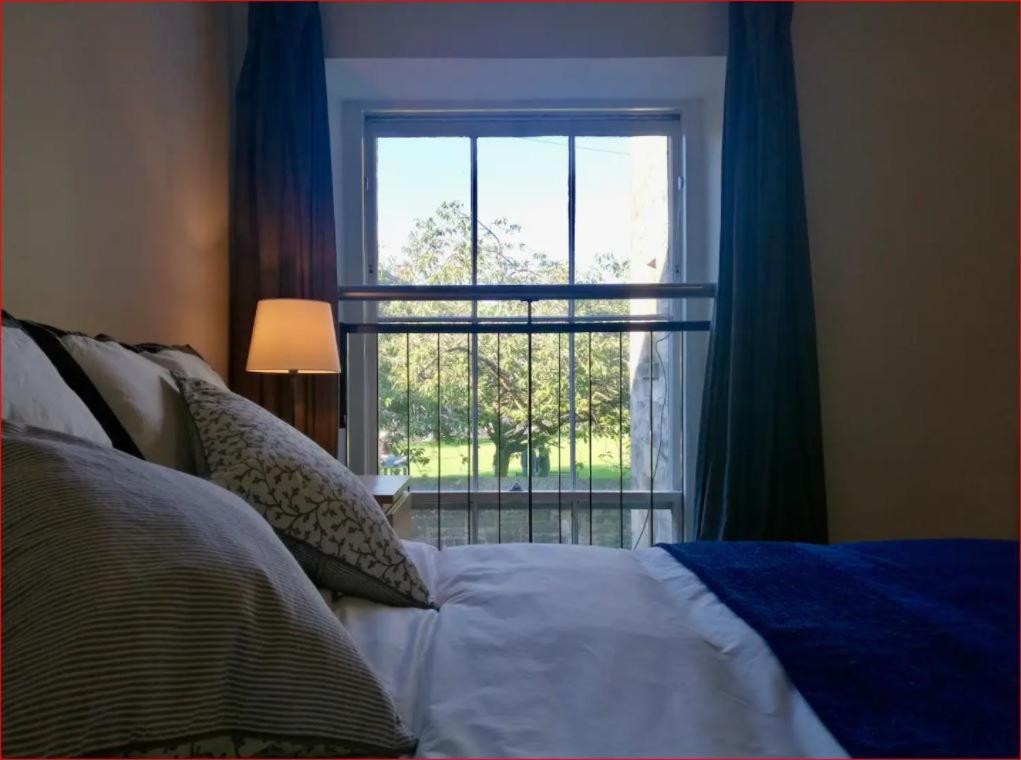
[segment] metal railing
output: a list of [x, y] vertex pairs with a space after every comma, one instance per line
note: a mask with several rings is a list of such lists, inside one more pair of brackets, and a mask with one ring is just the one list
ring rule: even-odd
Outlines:
[[551, 300], [621, 300], [715, 298], [716, 286], [711, 283], [647, 283], [593, 284], [578, 283], [572, 284], [537, 285], [422, 285], [401, 286], [373, 285], [343, 287], [339, 289], [339, 301], [514, 301], [531, 302]]
[[[341, 416], [346, 421], [350, 382], [349, 343], [352, 336], [364, 335], [379, 336], [405, 336], [407, 400], [406, 453], [392, 468], [412, 472], [410, 336], [436, 335], [435, 376], [436, 389], [435, 430], [437, 464], [435, 491], [415, 490], [415, 511], [435, 510], [436, 544], [443, 547], [444, 513], [464, 511], [467, 542], [479, 542], [483, 514], [495, 511], [495, 539], [501, 543], [507, 537], [533, 542], [537, 539], [565, 541], [564, 513], [570, 517], [570, 542], [577, 543], [584, 539], [579, 517], [587, 511], [588, 543], [592, 543], [595, 516], [615, 509], [619, 525], [619, 545], [632, 545], [625, 541], [624, 512], [635, 513], [641, 493], [645, 515], [638, 541], [642, 540], [647, 526], [650, 545], [655, 540], [656, 510], [670, 510], [683, 535], [684, 499], [679, 489], [657, 489], [655, 439], [655, 377], [665, 362], [657, 358], [657, 334], [670, 336], [709, 331], [710, 321], [677, 319], [672, 314], [576, 316], [573, 301], [712, 299], [716, 295], [713, 284], [579, 284], [571, 285], [362, 286], [339, 289], [340, 302], [470, 302], [471, 316], [385, 316], [359, 322], [341, 321], [339, 328], [342, 374]], [[463, 490], [444, 490], [442, 467], [442, 398], [441, 335], [464, 335], [468, 383], [468, 471]], [[594, 489], [592, 335], [617, 336], [617, 411], [618, 480], [616, 490]], [[501, 347], [502, 336], [525, 336], [525, 424], [526, 444], [519, 454], [528, 486], [523, 490], [503, 490], [502, 471]], [[624, 335], [648, 336], [647, 377], [628, 378], [628, 400], [638, 383], [647, 380], [648, 420], [649, 472], [640, 475], [648, 479], [647, 492], [624, 486]], [[557, 487], [535, 488], [536, 459], [533, 410], [536, 379], [533, 375], [533, 350], [536, 337], [557, 335]], [[495, 336], [496, 420], [495, 488], [483, 488], [479, 464], [479, 342], [483, 336]], [[587, 488], [577, 490], [575, 352], [578, 335], [587, 343], [587, 430], [582, 433], [589, 447]], [[479, 301], [524, 302], [524, 316], [478, 317]], [[570, 432], [569, 488], [563, 489], [560, 431], [565, 422]], [[571, 304], [566, 316], [538, 316], [533, 313], [536, 302], [565, 301]], [[563, 336], [569, 344], [567, 373], [570, 377], [566, 403], [561, 407]], [[504, 529], [507, 510], [527, 510], [527, 533], [524, 520], [515, 532]], [[556, 533], [536, 531], [535, 512], [556, 516]], [[376, 350], [377, 406], [379, 393], [379, 354]]]

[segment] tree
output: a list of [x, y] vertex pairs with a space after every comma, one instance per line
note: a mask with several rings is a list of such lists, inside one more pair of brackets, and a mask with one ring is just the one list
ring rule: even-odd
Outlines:
[[[463, 335], [380, 335], [379, 348], [379, 427], [389, 452], [410, 450], [413, 462], [425, 464], [429, 461], [428, 447], [413, 442], [429, 440], [439, 430], [441, 440], [467, 440], [470, 436], [471, 337]], [[500, 443], [493, 460], [494, 471], [505, 477], [512, 457], [527, 451], [528, 430], [527, 387], [528, 369], [527, 338], [524, 334], [479, 335], [477, 339], [479, 412], [478, 423], [481, 433]], [[380, 262], [381, 281], [385, 284], [471, 284], [471, 219], [459, 202], [445, 202], [429, 218], [417, 220], [400, 254]], [[628, 411], [628, 371], [617, 334], [580, 334], [575, 340], [576, 428], [582, 441], [588, 436], [591, 395], [591, 435], [617, 437], [620, 413]], [[568, 420], [567, 386], [570, 337], [566, 335], [538, 334], [532, 338], [532, 433], [535, 474], [546, 475], [550, 466], [549, 448]], [[521, 227], [502, 218], [487, 224], [479, 223], [478, 276], [479, 283], [526, 284], [568, 282], [567, 264], [529, 247], [521, 238]], [[418, 317], [471, 316], [469, 303], [392, 302], [381, 306], [380, 313], [387, 316]], [[591, 270], [577, 275], [578, 282], [627, 281], [628, 263], [608, 252], [600, 254]], [[479, 317], [525, 316], [527, 306], [518, 302], [479, 302]], [[626, 314], [626, 302], [577, 302], [578, 314]], [[532, 312], [535, 317], [566, 315], [567, 303], [537, 302]]]

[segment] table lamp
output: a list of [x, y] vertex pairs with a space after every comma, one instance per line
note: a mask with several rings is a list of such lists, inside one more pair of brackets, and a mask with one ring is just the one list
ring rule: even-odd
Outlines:
[[297, 414], [297, 376], [301, 374], [339, 374], [340, 370], [336, 333], [331, 305], [326, 302], [302, 299], [262, 299], [257, 304], [246, 369], [249, 373], [288, 374], [292, 380], [293, 403], [291, 423], [295, 422]]

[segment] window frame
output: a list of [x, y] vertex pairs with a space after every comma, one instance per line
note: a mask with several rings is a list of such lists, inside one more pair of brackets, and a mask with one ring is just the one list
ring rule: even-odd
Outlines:
[[[669, 206], [668, 261], [669, 282], [682, 282], [707, 266], [690, 267], [688, 253], [692, 238], [705, 239], [701, 213], [705, 200], [689, 201], [687, 173], [692, 166], [691, 146], [702, 149], [698, 103], [574, 105], [555, 107], [549, 105], [462, 107], [345, 102], [345, 142], [350, 149], [352, 127], [357, 129], [360, 152], [358, 233], [363, 284], [377, 284], [376, 239], [376, 139], [383, 137], [428, 137], [457, 136], [471, 139], [472, 173], [476, 175], [476, 140], [482, 137], [567, 136], [572, 143], [576, 137], [660, 134], [668, 137]], [[682, 388], [671, 388], [670, 425], [684, 434], [672, 449], [671, 471], [676, 495], [673, 521], [677, 541], [692, 531], [692, 517], [683, 507], [683, 493], [693, 481], [694, 456], [698, 417], [691, 413], [701, 396], [702, 376], [690, 376], [689, 344], [692, 336], [675, 334], [670, 373], [680, 375]], [[346, 459], [355, 471], [376, 472], [378, 465], [376, 429], [376, 361], [374, 341], [351, 337], [361, 343], [350, 352], [349, 372], [361, 379], [361, 397], [351, 408], [362, 410], [361, 419], [348, 421]], [[679, 319], [705, 318], [704, 307], [674, 300], [669, 305], [669, 317]], [[351, 318], [372, 321], [377, 318], [374, 304], [344, 305], [362, 310]], [[574, 235], [569, 243], [570, 281], [574, 279]], [[477, 208], [477, 176], [471, 178], [472, 205]], [[697, 168], [704, 167], [704, 156], [693, 162]], [[573, 159], [569, 171], [572, 190], [574, 181]], [[568, 228], [573, 230], [573, 198]], [[696, 427], [693, 432], [684, 424], [685, 419]], [[349, 442], [361, 440], [362, 447]]]
[[[470, 140], [470, 187], [473, 225], [477, 216], [477, 139], [489, 137], [535, 137], [546, 136], [567, 137], [569, 142], [568, 194], [568, 253], [569, 283], [574, 284], [574, 140], [578, 137], [662, 135], [668, 137], [669, 197], [668, 265], [674, 282], [681, 277], [680, 257], [675, 254], [678, 244], [677, 233], [684, 223], [677, 218], [679, 207], [675, 196], [683, 183], [683, 166], [677, 146], [683, 144], [682, 114], [674, 109], [629, 109], [617, 111], [598, 109], [396, 110], [398, 109], [364, 111], [363, 146], [363, 258], [366, 263], [367, 284], [378, 284], [377, 237], [378, 218], [376, 176], [376, 141], [381, 138], [462, 137]], [[477, 284], [476, 228], [473, 233], [472, 285]]]

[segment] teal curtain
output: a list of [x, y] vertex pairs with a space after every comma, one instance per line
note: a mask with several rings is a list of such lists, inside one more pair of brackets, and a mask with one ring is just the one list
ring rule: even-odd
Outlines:
[[731, 3], [725, 96], [718, 292], [711, 335], [698, 448], [695, 501], [699, 539], [827, 541], [827, 524], [815, 325], [791, 34], [792, 3]]

